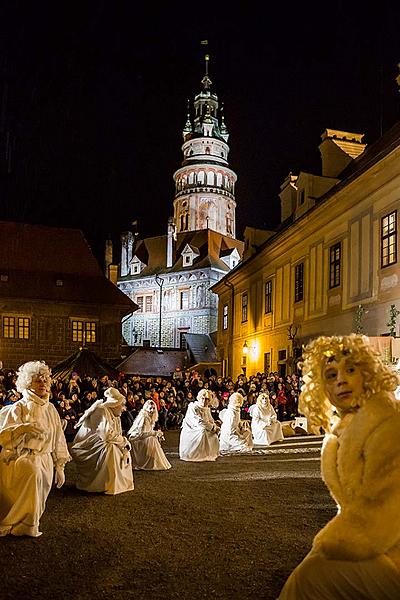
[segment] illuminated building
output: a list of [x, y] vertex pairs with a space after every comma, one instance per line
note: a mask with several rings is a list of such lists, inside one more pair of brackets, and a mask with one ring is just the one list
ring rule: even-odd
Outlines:
[[138, 240], [133, 232], [126, 232], [121, 236], [122, 248], [120, 269], [117, 286], [139, 306], [139, 310], [131, 314], [123, 321], [122, 330], [124, 338], [129, 346], [146, 345], [168, 347], [180, 347], [185, 344], [185, 333], [208, 335], [217, 329], [217, 297], [210, 290], [211, 286], [239, 263], [243, 249], [243, 243], [235, 238], [235, 191], [236, 175], [230, 168], [228, 162], [228, 132], [217, 95], [211, 91], [211, 81], [208, 74], [208, 55], [206, 61], [206, 73], [202, 80], [202, 90], [194, 97], [194, 118], [188, 113], [183, 132], [183, 163], [174, 174], [175, 185], [174, 214], [168, 221], [167, 234]]
[[[219, 298], [218, 353], [224, 364], [224, 372], [235, 376], [244, 369], [248, 375], [258, 372], [277, 371], [282, 374], [291, 373], [302, 344], [319, 335], [348, 334], [352, 331], [378, 337], [383, 343], [389, 333], [388, 321], [391, 307], [400, 308], [400, 276], [398, 246], [398, 216], [400, 201], [400, 122], [368, 148], [362, 141], [363, 135], [328, 129], [323, 133], [320, 148], [322, 163], [322, 176], [301, 172], [296, 176], [290, 172], [280, 188], [281, 223], [276, 232], [266, 232], [265, 241], [258, 246], [248, 242], [255, 233], [249, 228], [242, 263], [213, 287]], [[399, 336], [399, 326], [394, 322], [395, 333]], [[393, 356], [400, 355], [397, 348]]]

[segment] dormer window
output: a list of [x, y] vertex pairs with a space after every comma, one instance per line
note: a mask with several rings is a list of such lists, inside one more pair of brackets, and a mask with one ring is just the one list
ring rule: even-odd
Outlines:
[[188, 244], [187, 243], [182, 253], [183, 266], [185, 267], [192, 266], [194, 261], [199, 255], [200, 254], [197, 248], [193, 247]]
[[130, 264], [130, 271], [131, 275], [136, 275], [140, 274], [143, 269], [146, 265], [136, 256], [134, 256]]
[[238, 263], [240, 260], [240, 256], [237, 249], [235, 248], [231, 248], [233, 249], [226, 250], [222, 253], [221, 258], [226, 265], [227, 265], [229, 269], [233, 269]]

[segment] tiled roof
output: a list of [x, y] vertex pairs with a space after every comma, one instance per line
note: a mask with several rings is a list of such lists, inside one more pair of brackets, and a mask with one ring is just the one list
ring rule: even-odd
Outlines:
[[[229, 271], [228, 265], [220, 258], [230, 253], [232, 249], [237, 248], [239, 255], [243, 253], [243, 242], [221, 234], [209, 229], [179, 233], [175, 245], [174, 258], [172, 267], [167, 268], [166, 264], [167, 246], [167, 236], [160, 236], [138, 240], [133, 255], [138, 257], [146, 266], [138, 275], [128, 275], [119, 279], [131, 279], [140, 278], [158, 273], [178, 272], [198, 268], [214, 267], [224, 271]], [[187, 244], [199, 251], [199, 255], [194, 260], [191, 266], [183, 266], [182, 252]]]
[[81, 231], [74, 229], [59, 228], [21, 223], [0, 221], [0, 298], [20, 298], [83, 303], [112, 304], [127, 311], [135, 311], [136, 305], [111, 282], [105, 277]]
[[128, 375], [155, 376], [171, 376], [177, 366], [184, 370], [186, 359], [186, 350], [181, 350], [169, 349], [167, 348], [160, 351], [155, 348], [145, 348], [141, 347], [137, 349], [117, 366], [118, 371], [123, 372]]

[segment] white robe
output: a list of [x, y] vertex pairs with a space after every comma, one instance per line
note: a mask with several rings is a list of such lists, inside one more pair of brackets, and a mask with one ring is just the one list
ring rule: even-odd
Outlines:
[[[0, 445], [2, 449], [0, 455], [0, 537], [10, 533], [16, 536], [27, 535], [35, 537], [40, 536], [39, 521], [45, 509], [45, 504], [52, 485], [55, 466], [63, 468], [70, 458], [59, 415], [55, 407], [46, 399], [42, 399], [28, 389], [21, 399], [11, 405], [4, 407], [0, 412]], [[34, 424], [45, 432], [44, 436], [22, 431], [24, 424]]]
[[131, 450], [132, 456], [133, 467], [137, 469], [150, 470], [163, 470], [170, 469], [171, 465], [165, 455], [157, 436], [152, 419], [150, 414], [142, 410], [135, 420], [132, 426], [128, 432], [128, 436], [132, 446]]
[[219, 445], [216, 425], [209, 408], [199, 406], [198, 402], [194, 401], [188, 405], [185, 417], [183, 419], [179, 445], [179, 451], [180, 459], [186, 461], [215, 461], [219, 454]]
[[284, 439], [281, 423], [277, 419], [276, 412], [270, 403], [269, 405], [264, 407], [255, 404], [252, 413], [251, 429], [254, 445], [263, 446], [267, 446], [277, 441], [280, 441]]
[[90, 492], [101, 492], [112, 495], [134, 490], [133, 474], [130, 456], [130, 445], [127, 438], [123, 436], [120, 417], [114, 415], [111, 409], [100, 400], [87, 410], [80, 420], [81, 424], [70, 449], [73, 458], [76, 464], [78, 477], [76, 485], [78, 489]]
[[249, 452], [252, 450], [253, 444], [251, 431], [248, 427], [248, 421], [241, 421], [240, 416], [240, 407], [228, 406], [225, 411], [220, 411], [220, 417], [223, 417], [220, 434], [220, 452], [229, 453], [238, 453]]
[[390, 404], [385, 393], [381, 393], [368, 400], [356, 413], [347, 415], [341, 422], [334, 433], [325, 435], [321, 464], [323, 478], [338, 506], [338, 514], [315, 536], [312, 550], [289, 577], [278, 600], [334, 600], [338, 599], [389, 600], [400, 598], [400, 403]]

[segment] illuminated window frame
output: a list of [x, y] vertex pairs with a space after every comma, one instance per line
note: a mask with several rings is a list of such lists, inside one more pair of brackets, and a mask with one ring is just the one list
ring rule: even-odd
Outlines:
[[242, 311], [241, 317], [242, 315], [242, 320], [241, 318], [242, 323], [247, 322], [248, 318], [248, 293], [246, 292], [242, 294], [242, 303], [241, 307]]
[[265, 314], [273, 312], [272, 311], [272, 280], [269, 280], [265, 282], [265, 295], [264, 293], [265, 301]]
[[97, 335], [97, 323], [93, 321], [87, 321], [75, 319], [72, 322], [72, 341], [80, 343], [95, 343]]
[[301, 302], [304, 298], [304, 264], [303, 262], [296, 265], [295, 270], [295, 295], [294, 302]]
[[341, 259], [341, 243], [339, 242], [330, 247], [329, 272], [329, 288], [331, 289], [340, 286]]
[[2, 318], [2, 328], [3, 338], [8, 339], [21, 339], [26, 340], [30, 339], [31, 333], [31, 321], [30, 317], [4, 315]]
[[381, 222], [381, 268], [397, 263], [397, 210], [396, 210], [382, 217]]

